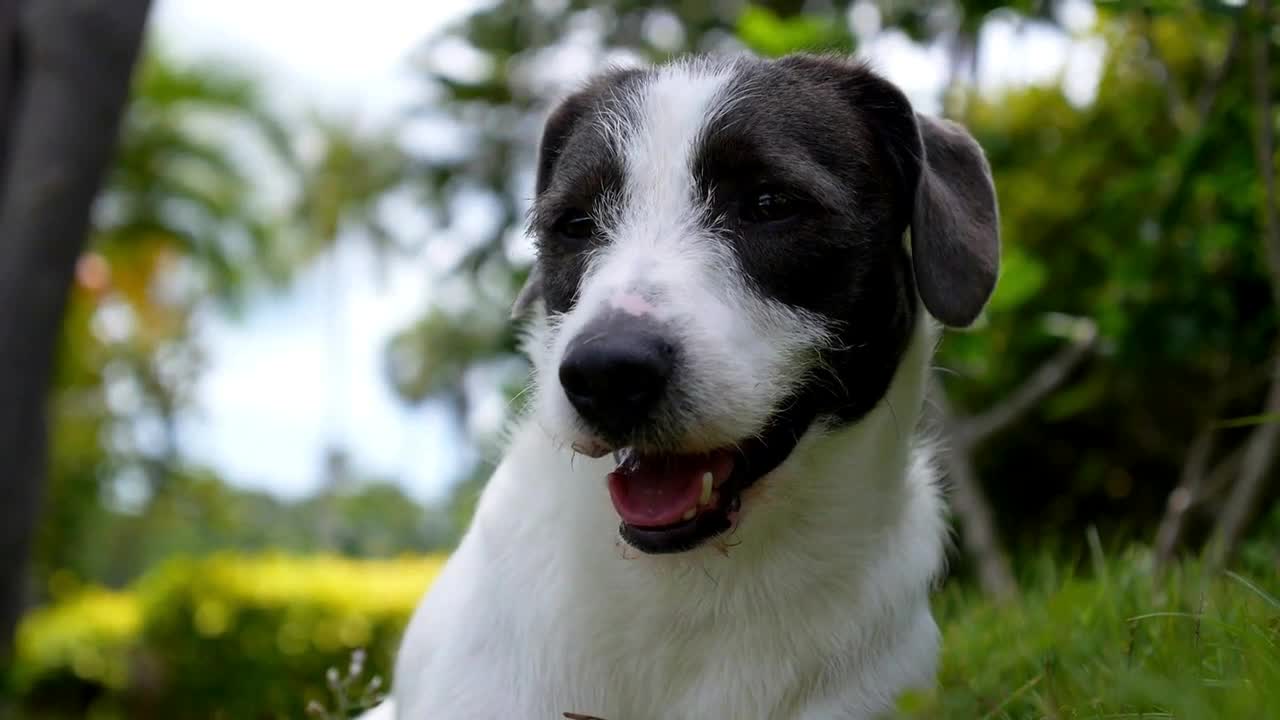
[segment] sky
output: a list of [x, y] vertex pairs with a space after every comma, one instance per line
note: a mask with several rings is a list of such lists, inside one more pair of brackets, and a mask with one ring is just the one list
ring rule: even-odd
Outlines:
[[[383, 346], [390, 335], [421, 314], [431, 294], [423, 269], [411, 261], [395, 264], [385, 282], [378, 282], [366, 256], [351, 248], [340, 258], [345, 290], [336, 300], [328, 288], [324, 265], [307, 270], [287, 293], [259, 301], [237, 321], [211, 313], [200, 320], [210, 364], [199, 384], [194, 408], [181, 423], [182, 451], [194, 461], [211, 466], [232, 482], [295, 497], [313, 490], [321, 476], [323, 451], [332, 438], [341, 438], [358, 469], [399, 480], [418, 499], [441, 499], [469, 459], [459, 452], [463, 438], [447, 413], [438, 407], [407, 408], [392, 395], [381, 371]], [[404, 61], [421, 41], [478, 4], [474, 0], [158, 0], [151, 24], [152, 37], [179, 60], [232, 62], [262, 79], [273, 101], [286, 110], [300, 114], [316, 108], [362, 125], [379, 125], [414, 98], [415, 88]], [[1012, 22], [990, 23], [981, 43], [979, 84], [987, 90], [1010, 84], [1055, 81], [1060, 75], [1068, 96], [1082, 104], [1091, 98], [1101, 58], [1099, 44], [1033, 25], [1017, 29]], [[940, 48], [922, 48], [895, 34], [882, 34], [862, 50], [926, 112], [936, 111], [936, 92], [945, 80], [945, 52]], [[1077, 1], [1066, 6], [1067, 25], [1082, 29], [1093, 20], [1089, 4]], [[335, 357], [328, 315], [337, 312], [341, 353]], [[857, 21], [874, 29], [875, 15], [864, 8]]]
[[[359, 469], [397, 479], [419, 499], [439, 499], [461, 469], [460, 435], [447, 414], [437, 407], [408, 408], [394, 397], [382, 374], [382, 352], [386, 339], [420, 314], [430, 293], [424, 279], [409, 262], [394, 265], [386, 283], [378, 283], [366, 256], [348, 249], [343, 259], [344, 295], [337, 305], [344, 362], [335, 362], [327, 316], [333, 309], [324, 265], [306, 271], [284, 295], [260, 300], [239, 320], [210, 314], [201, 319], [201, 331], [210, 361], [196, 393], [195, 407], [181, 423], [182, 452], [197, 462], [212, 466], [232, 482], [297, 497], [314, 489], [321, 474], [324, 449], [331, 438], [342, 437]], [[298, 114], [314, 107], [369, 126], [382, 123], [413, 97], [415, 86], [405, 67], [406, 57], [428, 36], [475, 4], [442, 0], [159, 0], [150, 27], [153, 38], [180, 60], [232, 62], [261, 77], [274, 103]]]

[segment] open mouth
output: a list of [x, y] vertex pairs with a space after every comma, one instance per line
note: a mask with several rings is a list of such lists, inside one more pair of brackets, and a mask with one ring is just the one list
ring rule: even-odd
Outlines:
[[621, 520], [620, 535], [628, 544], [645, 553], [660, 554], [688, 551], [736, 526], [742, 503], [742, 493], [759, 479], [773, 470], [788, 457], [811, 422], [813, 414], [794, 404], [770, 422], [765, 432], [734, 447], [690, 454], [643, 451], [629, 448], [614, 452], [618, 465], [608, 476], [608, 486], [612, 502]]
[[628, 449], [614, 454], [620, 465], [608, 476], [610, 496], [622, 522], [621, 533], [625, 541], [640, 550], [651, 553], [668, 553], [691, 549], [702, 542], [731, 528], [740, 506], [740, 489], [726, 487], [735, 465], [734, 453], [728, 449], [693, 455], [647, 454]]

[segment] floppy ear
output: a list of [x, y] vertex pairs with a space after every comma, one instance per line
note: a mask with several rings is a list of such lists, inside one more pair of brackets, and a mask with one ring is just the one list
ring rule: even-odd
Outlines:
[[997, 201], [989, 167], [981, 148], [966, 130], [956, 123], [916, 115], [922, 150], [910, 224], [912, 261], [919, 293], [927, 310], [938, 320], [951, 327], [967, 327], [975, 320], [992, 294], [997, 279], [999, 260], [999, 234]]
[[783, 59], [782, 64], [799, 69], [819, 84], [819, 89], [833, 87], [860, 114], [890, 162], [890, 179], [903, 196], [898, 210], [910, 221], [911, 255], [917, 290], [928, 312], [950, 327], [967, 327], [977, 318], [993, 291], [998, 272], [999, 248], [997, 202], [989, 167], [981, 148], [964, 128], [952, 122], [925, 117], [915, 113], [904, 92], [862, 62], [834, 57], [800, 54]]

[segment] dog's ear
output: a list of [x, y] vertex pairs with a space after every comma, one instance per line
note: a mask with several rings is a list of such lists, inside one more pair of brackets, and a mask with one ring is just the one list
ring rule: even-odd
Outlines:
[[915, 115], [922, 144], [910, 222], [912, 262], [919, 293], [927, 310], [942, 323], [952, 327], [967, 327], [976, 319], [993, 292], [997, 278], [999, 261], [999, 229], [996, 193], [987, 161], [979, 145], [963, 127], [953, 122]]
[[863, 117], [874, 140], [886, 154], [891, 166], [887, 168], [901, 196], [899, 211], [910, 225], [912, 261], [917, 288], [927, 310], [938, 320], [951, 327], [967, 327], [977, 318], [994, 290], [999, 265], [999, 235], [997, 201], [988, 163], [979, 145], [961, 125], [916, 114], [904, 92], [862, 63], [828, 56], [795, 55], [782, 62], [801, 69], [824, 86], [833, 82], [846, 102]]

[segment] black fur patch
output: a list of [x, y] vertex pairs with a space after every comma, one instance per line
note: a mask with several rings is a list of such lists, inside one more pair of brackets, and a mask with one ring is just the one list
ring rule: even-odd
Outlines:
[[[721, 218], [722, 238], [732, 244], [742, 269], [760, 294], [835, 321], [839, 349], [824, 352], [823, 366], [831, 371], [810, 381], [802, 401], [819, 413], [852, 422], [871, 410], [887, 390], [914, 325], [916, 304], [909, 259], [902, 242], [912, 207], [909, 186], [895, 159], [896, 122], [914, 128], [910, 105], [891, 85], [857, 65], [826, 66], [824, 60], [795, 57], [776, 62], [744, 63], [731, 93], [749, 98], [707, 127], [694, 158], [694, 173], [712, 217]], [[751, 207], [761, 189], [787, 196], [795, 211], [783, 220], [752, 222]]]
[[599, 124], [606, 114], [630, 114], [631, 109], [627, 102], [628, 90], [643, 79], [643, 71], [630, 69], [613, 71], [599, 76], [560, 104], [547, 121], [540, 150], [536, 182], [536, 197], [531, 223], [537, 245], [541, 292], [550, 314], [565, 313], [573, 307], [590, 250], [600, 241], [598, 237], [580, 240], [562, 236], [555, 231], [556, 222], [568, 212], [581, 212], [600, 218], [607, 200], [621, 192], [623, 183], [623, 161]]

